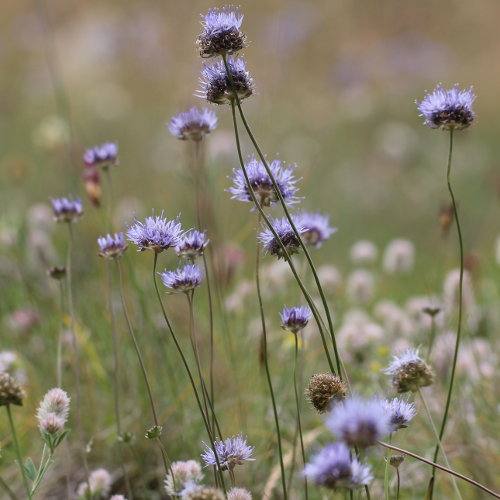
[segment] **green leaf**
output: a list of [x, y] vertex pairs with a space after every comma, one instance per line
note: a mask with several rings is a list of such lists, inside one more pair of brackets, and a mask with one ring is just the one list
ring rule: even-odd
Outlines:
[[33, 482], [37, 476], [37, 470], [35, 465], [32, 459], [29, 457], [26, 461], [25, 465], [23, 467], [25, 471], [27, 477]]

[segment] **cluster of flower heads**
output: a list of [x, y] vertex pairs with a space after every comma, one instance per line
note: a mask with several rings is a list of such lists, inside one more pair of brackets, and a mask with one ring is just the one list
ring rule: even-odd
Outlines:
[[83, 209], [82, 202], [79, 198], [73, 199], [71, 195], [67, 197], [57, 198], [51, 198], [52, 208], [53, 206], [54, 219], [58, 222], [70, 223], [77, 222], [83, 215]]
[[217, 126], [217, 117], [214, 111], [207, 108], [199, 110], [196, 106], [186, 111], [180, 113], [173, 117], [168, 125], [168, 129], [172, 135], [182, 140], [191, 140], [197, 142], [201, 141], [204, 137], [213, 131]]
[[2, 372], [0, 375], [0, 406], [5, 406], [13, 404], [13, 405], [22, 406], [25, 395], [24, 391], [13, 377], [6, 372]]
[[120, 257], [124, 254], [128, 247], [125, 243], [124, 234], [121, 232], [112, 235], [108, 234], [104, 237], [98, 237], [97, 242], [99, 247], [99, 251], [98, 255], [104, 258], [109, 259], [115, 259]]
[[246, 461], [253, 461], [252, 455], [255, 448], [248, 445], [246, 440], [241, 433], [224, 440], [214, 442], [212, 447], [205, 444], [205, 450], [201, 456], [205, 463], [205, 466], [214, 466], [221, 470], [233, 470], [237, 465], [241, 465]]
[[86, 150], [83, 155], [83, 160], [88, 167], [97, 167], [106, 168], [118, 164], [118, 144], [111, 142], [107, 142], [99, 146], [94, 146]]
[[306, 306], [288, 308], [285, 306], [282, 312], [279, 313], [282, 321], [281, 327], [285, 330], [289, 331], [296, 334], [302, 330], [306, 327], [312, 315], [310, 308]]

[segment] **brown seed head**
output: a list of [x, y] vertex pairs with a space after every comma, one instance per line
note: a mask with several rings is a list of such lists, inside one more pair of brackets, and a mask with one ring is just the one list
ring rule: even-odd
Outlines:
[[347, 392], [347, 387], [341, 379], [335, 375], [328, 373], [322, 373], [320, 374], [314, 374], [311, 378], [305, 391], [307, 398], [319, 413], [324, 413], [329, 410], [332, 404], [343, 400]]

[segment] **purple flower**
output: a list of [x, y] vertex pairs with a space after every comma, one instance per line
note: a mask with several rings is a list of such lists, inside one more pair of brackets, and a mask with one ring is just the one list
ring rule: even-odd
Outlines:
[[82, 217], [83, 213], [82, 201], [77, 197], [74, 201], [71, 195], [70, 196], [61, 198], [51, 198], [52, 208], [53, 206], [54, 217], [57, 222], [65, 222], [69, 223], [78, 221]]
[[188, 259], [192, 261], [197, 257], [203, 255], [205, 249], [211, 240], [206, 240], [206, 236], [205, 232], [201, 232], [196, 230], [193, 230], [184, 235], [176, 247], [176, 252], [178, 257]]
[[419, 388], [431, 385], [434, 379], [434, 373], [424, 360], [419, 357], [419, 348], [415, 349], [408, 349], [398, 356], [393, 356], [393, 360], [384, 371], [385, 374], [392, 375], [392, 383], [398, 393], [408, 392], [409, 391], [416, 392]]
[[[271, 224], [289, 255], [297, 253], [300, 243], [290, 223], [286, 217], [280, 219], [276, 218], [274, 219], [270, 217], [269, 219]], [[259, 234], [259, 238], [266, 252], [279, 258], [285, 258], [286, 256], [279, 243], [274, 236], [271, 230], [267, 226], [263, 226], [264, 230]], [[298, 233], [302, 234], [304, 230], [303, 227], [294, 220], [295, 225]]]
[[[230, 104], [234, 98], [233, 92], [223, 61], [218, 61], [211, 65], [203, 64], [204, 67], [202, 71], [200, 81], [202, 89], [197, 92], [198, 97], [204, 98], [208, 101], [217, 104]], [[227, 62], [235, 90], [239, 100], [242, 100], [252, 95], [253, 91], [253, 80], [247, 70], [245, 61], [243, 57], [236, 59], [229, 56]]]
[[86, 165], [90, 167], [101, 167], [106, 168], [118, 164], [118, 145], [112, 142], [108, 142], [99, 146], [95, 146], [85, 151], [83, 158]]
[[365, 448], [374, 444], [379, 440], [391, 432], [390, 418], [386, 409], [381, 401], [377, 399], [365, 400], [358, 397], [353, 397], [346, 400], [342, 403], [334, 406], [326, 422], [327, 427], [336, 435], [338, 439], [350, 446], [357, 446], [361, 448]]
[[178, 216], [175, 220], [168, 220], [163, 216], [163, 210], [160, 216], [153, 216], [147, 217], [143, 223], [136, 219], [133, 225], [128, 227], [127, 235], [127, 239], [138, 246], [140, 251], [151, 249], [158, 253], [171, 247], [175, 247], [179, 242], [184, 233]]
[[205, 19], [201, 23], [204, 31], [198, 36], [197, 41], [201, 57], [207, 58], [219, 55], [232, 54], [244, 48], [246, 44], [246, 37], [244, 33], [240, 31], [243, 19], [240, 9], [230, 6], [220, 9], [216, 8], [209, 10], [207, 14], [201, 17]]
[[300, 331], [305, 328], [309, 321], [312, 316], [310, 308], [306, 306], [294, 307], [289, 309], [285, 306], [280, 314], [282, 322], [282, 328], [296, 334]]
[[305, 242], [311, 246], [320, 247], [324, 241], [328, 239], [333, 234], [337, 232], [337, 228], [333, 228], [329, 226], [329, 216], [325, 216], [318, 213], [306, 212], [300, 212], [296, 214], [296, 216], [298, 222], [304, 229], [302, 236]]
[[[251, 185], [257, 199], [261, 206], [271, 206], [279, 201], [275, 191], [270, 177], [263, 163], [257, 159], [252, 155], [244, 167], [246, 171]], [[295, 195], [298, 190], [296, 184], [299, 179], [296, 179], [293, 174], [297, 165], [286, 166], [280, 159], [276, 159], [269, 163], [269, 168], [274, 178], [282, 196], [287, 204], [297, 203], [298, 199]], [[234, 175], [231, 179], [234, 183], [228, 190], [232, 195], [231, 199], [235, 199], [245, 202], [253, 202], [251, 194], [242, 168], [232, 170]]]
[[459, 90], [458, 84], [455, 84], [453, 88], [448, 90], [444, 89], [442, 84], [438, 84], [432, 93], [427, 93], [421, 102], [415, 101], [421, 114], [425, 119], [424, 123], [431, 128], [440, 128], [446, 130], [460, 130], [468, 127], [473, 123], [475, 116], [472, 105], [476, 97], [471, 86], [468, 90]]
[[217, 117], [214, 111], [207, 108], [200, 110], [196, 107], [192, 107], [192, 108], [173, 117], [168, 125], [168, 129], [172, 135], [182, 140], [192, 140], [196, 142], [200, 141], [207, 135], [215, 129], [217, 125]]
[[[220, 466], [220, 470], [232, 470], [237, 465], [242, 465], [246, 461], [252, 461], [256, 459], [251, 458], [254, 448], [254, 447], [247, 445], [247, 441], [243, 438], [241, 433], [236, 436], [233, 436], [223, 441], [215, 441], [214, 446]], [[205, 467], [212, 466], [217, 466], [217, 462], [213, 448], [205, 444], [205, 449], [201, 456], [205, 463]]]
[[125, 243], [124, 238], [124, 234], [121, 232], [112, 235], [108, 234], [104, 237], [100, 236], [97, 240], [98, 245], [100, 250], [98, 254], [100, 256], [109, 259], [113, 259], [121, 257], [124, 254], [128, 247]]
[[366, 485], [373, 479], [370, 466], [361, 463], [355, 458], [351, 458], [351, 454], [349, 449], [344, 443], [338, 442], [326, 446], [317, 454], [313, 457], [310, 463], [306, 464], [304, 471], [304, 475], [318, 485], [323, 486], [329, 489], [335, 489], [346, 488], [353, 489], [359, 486]]
[[398, 398], [393, 398], [391, 401], [387, 400], [383, 400], [382, 403], [389, 415], [391, 428], [391, 431], [394, 432], [402, 428], [406, 428], [408, 423], [413, 419], [416, 414], [415, 403], [409, 403]]
[[175, 293], [182, 292], [187, 292], [200, 286], [202, 281], [202, 272], [198, 266], [189, 264], [174, 271], [168, 271], [166, 270], [162, 273], [158, 273], [161, 277], [164, 285], [168, 288], [172, 289]]

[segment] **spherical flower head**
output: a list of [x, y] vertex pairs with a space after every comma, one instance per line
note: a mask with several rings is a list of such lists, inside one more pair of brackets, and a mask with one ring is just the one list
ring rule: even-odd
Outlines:
[[59, 434], [64, 429], [65, 421], [60, 417], [54, 413], [48, 413], [43, 416], [43, 418], [39, 419], [39, 428], [42, 435], [48, 434], [53, 435]]
[[329, 217], [318, 213], [306, 212], [299, 212], [296, 216], [298, 222], [304, 229], [302, 236], [306, 244], [316, 247], [320, 247], [324, 241], [328, 239], [333, 234], [337, 232], [337, 228], [333, 228], [329, 226]]
[[393, 360], [384, 372], [385, 373], [392, 376], [392, 383], [398, 393], [402, 393], [410, 391], [415, 392], [421, 387], [429, 386], [433, 383], [434, 375], [431, 369], [424, 360], [419, 357], [419, 349], [408, 349], [399, 356], [393, 356]]
[[229, 56], [227, 62], [230, 74], [232, 78], [233, 86], [231, 84], [226, 72], [226, 69], [223, 61], [218, 61], [211, 65], [204, 65], [201, 75], [200, 81], [202, 88], [198, 93], [198, 97], [204, 98], [209, 102], [216, 104], [230, 104], [234, 99], [233, 87], [240, 101], [252, 95], [254, 88], [253, 80], [246, 68], [246, 63], [243, 57], [236, 59]]
[[110, 497], [110, 500], [128, 500], [122, 495], [114, 495]]
[[25, 397], [25, 393], [14, 378], [4, 371], [3, 373], [0, 373], [0, 406], [5, 406], [13, 404], [13, 405], [22, 406], [22, 401]]
[[355, 458], [351, 460], [351, 454], [349, 449], [344, 443], [339, 442], [325, 446], [318, 454], [313, 457], [310, 463], [306, 464], [304, 471], [304, 475], [318, 485], [334, 490], [344, 488], [353, 489], [360, 486], [369, 484], [373, 477], [370, 471], [370, 466], [362, 464]]
[[214, 111], [207, 108], [200, 110], [196, 107], [194, 107], [187, 111], [182, 112], [172, 118], [168, 125], [168, 129], [172, 135], [182, 140], [191, 140], [197, 142], [201, 141], [204, 137], [213, 131], [217, 126], [217, 117]]
[[177, 461], [172, 463], [170, 472], [167, 475], [164, 483], [167, 494], [172, 496], [176, 496], [180, 494], [190, 485], [195, 485], [203, 479], [203, 475], [200, 463], [194, 460], [190, 460], [186, 461]]
[[366, 240], [360, 240], [354, 244], [351, 248], [350, 253], [350, 258], [353, 263], [357, 265], [362, 265], [371, 264], [375, 262], [378, 256], [378, 250], [374, 243], [370, 241]]
[[74, 200], [71, 195], [70, 196], [61, 198], [51, 198], [52, 207], [53, 207], [54, 218], [57, 222], [61, 222], [70, 223], [77, 222], [81, 218], [83, 214], [83, 210], [82, 201], [78, 198]]
[[125, 243], [124, 238], [124, 234], [120, 232], [112, 235], [108, 234], [104, 237], [102, 236], [97, 239], [97, 242], [100, 250], [98, 254], [101, 257], [108, 259], [115, 259], [120, 257], [124, 254], [128, 247]]
[[70, 398], [66, 392], [59, 388], [53, 388], [47, 392], [41, 402], [37, 411], [37, 418], [40, 422], [49, 414], [55, 415], [63, 421], [63, 425], [67, 421], [69, 412]]
[[[262, 206], [268, 207], [279, 202], [279, 199], [274, 188], [272, 181], [263, 163], [257, 159], [252, 155], [246, 164], [245, 168], [250, 184], [259, 203]], [[276, 182], [282, 197], [288, 205], [296, 203], [300, 200], [296, 195], [298, 189], [296, 185], [298, 179], [293, 175], [297, 165], [285, 165], [280, 159], [276, 159], [268, 164], [270, 170]], [[246, 181], [244, 171], [241, 169], [233, 169], [232, 186], [227, 190], [232, 194], [231, 198], [240, 201], [253, 203], [251, 193]]]
[[178, 216], [175, 220], [169, 220], [164, 217], [164, 212], [159, 216], [151, 216], [146, 218], [144, 222], [141, 222], [136, 219], [133, 225], [129, 226], [127, 233], [127, 239], [135, 244], [139, 247], [139, 251], [152, 250], [159, 253], [169, 248], [177, 246], [184, 233]]
[[182, 500], [225, 500], [225, 495], [220, 489], [208, 486], [194, 486], [194, 487], [186, 489], [182, 496]]
[[[232, 470], [237, 465], [242, 465], [246, 461], [253, 461], [252, 455], [254, 450], [254, 447], [248, 445], [247, 440], [243, 438], [241, 433], [236, 436], [233, 436], [223, 441], [215, 441], [214, 446], [220, 466], [220, 470]], [[218, 468], [216, 457], [213, 448], [205, 444], [205, 449], [201, 456], [205, 462], [205, 466], [214, 466]]]
[[309, 307], [305, 306], [295, 307], [290, 308], [290, 309], [285, 306], [282, 312], [279, 313], [282, 321], [281, 327], [285, 330], [289, 331], [296, 334], [300, 331], [305, 328], [309, 321], [312, 316], [312, 313]]
[[394, 398], [391, 400], [384, 400], [382, 403], [389, 415], [390, 419], [390, 424], [392, 428], [392, 433], [400, 429], [407, 427], [409, 422], [413, 419], [416, 414], [415, 403], [409, 403], [398, 398]]
[[389, 434], [391, 429], [388, 413], [380, 400], [377, 399], [365, 400], [358, 397], [353, 397], [346, 400], [341, 404], [335, 405], [330, 413], [326, 423], [327, 427], [336, 435], [338, 439], [350, 446], [357, 446], [360, 448], [366, 448], [374, 444], [380, 439]]
[[88, 479], [88, 483], [86, 482], [80, 484], [77, 490], [77, 495], [79, 498], [86, 499], [91, 496], [106, 497], [109, 493], [112, 483], [111, 475], [107, 470], [100, 468], [91, 472]]
[[197, 257], [202, 256], [210, 240], [206, 239], [206, 233], [194, 230], [185, 234], [180, 240], [176, 248], [176, 253], [178, 257], [194, 261]]
[[220, 9], [216, 8], [209, 10], [207, 14], [203, 16], [204, 21], [202, 21], [203, 31], [197, 38], [197, 43], [201, 57], [206, 58], [221, 55], [232, 54], [237, 52], [246, 46], [246, 35], [240, 30], [244, 16], [241, 13], [240, 9], [232, 6], [227, 6]]
[[324, 413], [330, 410], [335, 402], [339, 402], [344, 400], [347, 392], [347, 386], [339, 377], [330, 373], [321, 373], [319, 374], [314, 374], [310, 379], [305, 392], [308, 400], [320, 414]]
[[[297, 253], [300, 246], [300, 242], [289, 221], [286, 217], [280, 218], [271, 218], [270, 216], [269, 220], [282, 243], [289, 255]], [[278, 241], [272, 232], [269, 227], [263, 225], [263, 231], [259, 234], [258, 238], [261, 242], [266, 252], [279, 258], [287, 258]], [[294, 220], [295, 226], [299, 235], [304, 232], [304, 228], [301, 226]]]
[[410, 272], [413, 268], [415, 257], [415, 249], [414, 245], [411, 241], [404, 239], [393, 239], [388, 245], [384, 253], [383, 260], [383, 267], [386, 272], [390, 274], [402, 274]]
[[201, 269], [195, 265], [188, 264], [182, 268], [179, 268], [175, 271], [169, 271], [165, 270], [163, 273], [159, 273], [165, 286], [173, 291], [172, 293], [188, 292], [189, 291], [200, 286], [202, 282], [203, 275]]
[[247, 490], [243, 488], [239, 488], [235, 487], [236, 488], [231, 488], [228, 492], [227, 496], [227, 500], [252, 500], [252, 494]]
[[473, 123], [475, 116], [472, 105], [476, 97], [471, 86], [468, 90], [459, 90], [459, 85], [455, 84], [453, 88], [448, 90], [443, 88], [442, 84], [438, 84], [432, 93], [427, 93], [421, 102], [415, 101], [421, 114], [425, 119], [424, 124], [434, 129], [440, 128], [444, 130], [459, 130], [467, 128]]
[[86, 165], [90, 167], [95, 167], [108, 168], [118, 164], [118, 144], [111, 142], [107, 142], [99, 146], [95, 146], [86, 150], [83, 156], [83, 159]]

